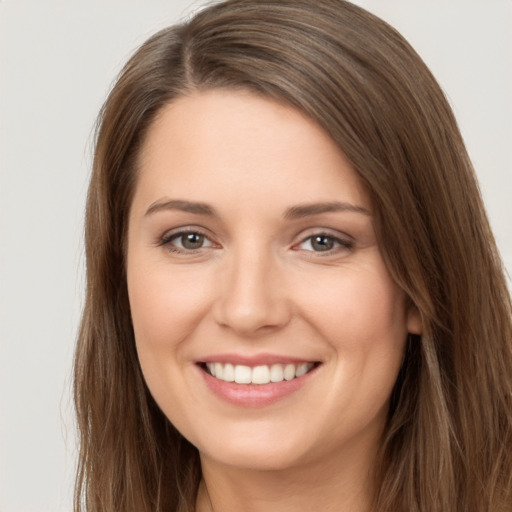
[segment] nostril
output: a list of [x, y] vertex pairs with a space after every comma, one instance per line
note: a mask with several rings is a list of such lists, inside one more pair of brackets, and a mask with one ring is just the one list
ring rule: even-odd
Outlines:
[[288, 324], [291, 317], [291, 313], [286, 305], [270, 300], [267, 301], [243, 300], [236, 301], [229, 298], [220, 304], [216, 313], [216, 319], [219, 325], [224, 328], [228, 328], [245, 336], [251, 336], [255, 334], [260, 334], [281, 328]]

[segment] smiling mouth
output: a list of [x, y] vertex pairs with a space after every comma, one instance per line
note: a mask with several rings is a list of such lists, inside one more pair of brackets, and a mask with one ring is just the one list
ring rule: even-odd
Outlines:
[[252, 367], [244, 365], [234, 365], [230, 363], [212, 362], [208, 362], [200, 365], [204, 371], [216, 379], [228, 382], [233, 382], [239, 384], [252, 384], [263, 385], [273, 383], [277, 383], [297, 379], [305, 375], [318, 366], [320, 363], [311, 362], [265, 365], [261, 365]]

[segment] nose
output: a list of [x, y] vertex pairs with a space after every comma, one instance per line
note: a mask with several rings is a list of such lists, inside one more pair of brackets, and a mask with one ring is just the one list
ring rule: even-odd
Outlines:
[[277, 330], [287, 325], [291, 318], [292, 311], [290, 303], [287, 299], [282, 272], [274, 258], [261, 252], [246, 251], [250, 253], [234, 255], [226, 261], [224, 271], [219, 274], [219, 287], [214, 312], [216, 322], [223, 327], [231, 330], [244, 337], [253, 337]]

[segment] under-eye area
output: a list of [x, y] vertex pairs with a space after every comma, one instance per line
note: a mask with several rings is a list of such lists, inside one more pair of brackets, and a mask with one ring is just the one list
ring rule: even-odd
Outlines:
[[252, 366], [218, 362], [198, 363], [203, 371], [216, 379], [239, 384], [252, 384], [263, 385], [273, 383], [277, 383], [294, 380], [310, 373], [320, 366], [320, 362], [281, 363], [277, 364]]

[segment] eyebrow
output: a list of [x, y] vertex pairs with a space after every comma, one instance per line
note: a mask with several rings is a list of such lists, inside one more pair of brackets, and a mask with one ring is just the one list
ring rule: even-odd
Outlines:
[[[364, 207], [344, 202], [323, 202], [294, 206], [285, 211], [284, 218], [288, 220], [293, 220], [325, 213], [338, 212], [352, 212], [361, 214], [371, 216], [370, 211]], [[151, 204], [145, 214], [147, 216], [160, 211], [171, 210], [177, 210], [199, 215], [212, 216], [217, 216], [215, 210], [209, 205], [205, 203], [182, 200], [167, 200], [165, 201], [157, 201]]]
[[215, 210], [212, 207], [205, 203], [185, 201], [186, 200], [168, 200], [166, 201], [157, 201], [151, 204], [145, 214], [147, 216], [160, 211], [167, 210], [178, 210], [199, 215], [216, 216]]
[[371, 212], [364, 207], [344, 202], [328, 202], [324, 203], [315, 203], [295, 206], [288, 209], [285, 213], [284, 217], [287, 219], [297, 219], [310, 216], [319, 215], [324, 213], [337, 212], [352, 212], [361, 214], [371, 216]]

